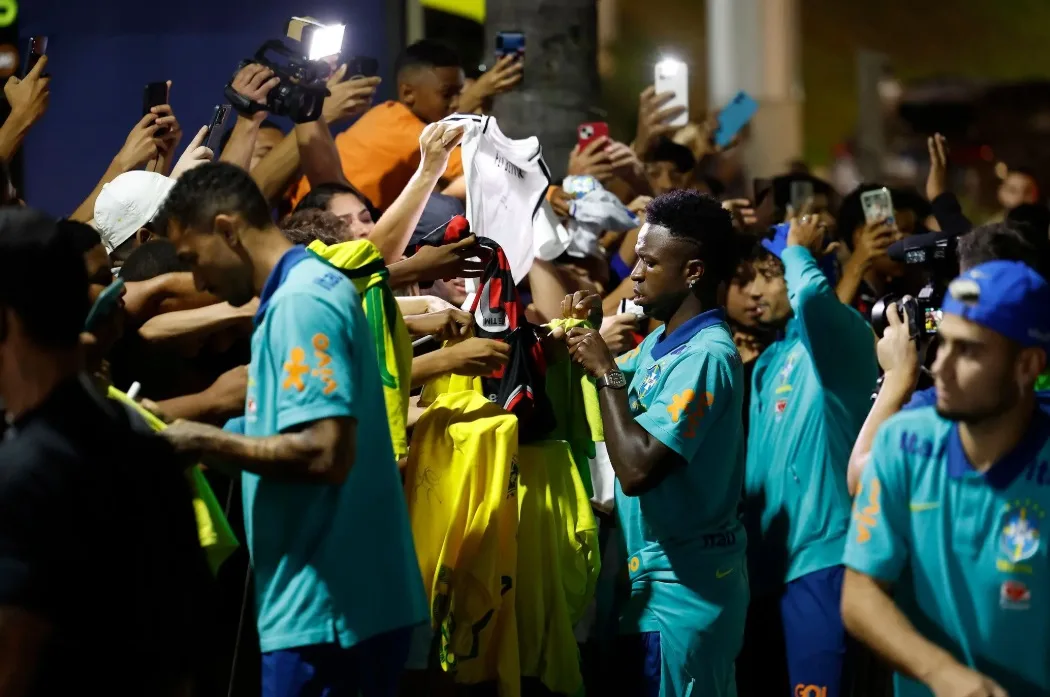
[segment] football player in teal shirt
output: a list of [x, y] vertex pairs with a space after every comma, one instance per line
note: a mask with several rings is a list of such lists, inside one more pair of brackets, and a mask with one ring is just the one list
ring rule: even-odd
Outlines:
[[620, 618], [619, 694], [641, 697], [651, 695], [716, 697], [736, 694], [734, 661], [741, 646], [748, 599], [745, 534], [736, 514], [743, 480], [742, 365], [722, 310], [716, 305], [719, 288], [736, 267], [731, 248], [733, 232], [730, 217], [715, 199], [694, 191], [674, 191], [651, 201], [637, 243], [638, 261], [631, 274], [638, 302], [650, 316], [666, 323], [617, 362], [597, 331], [575, 328], [566, 336], [570, 354], [597, 380], [608, 455], [617, 478], [616, 509], [625, 542], [631, 593]]
[[896, 694], [901, 697], [922, 695], [992, 697], [1050, 694], [1050, 557], [1042, 537], [1050, 522], [1050, 417], [1037, 407], [1034, 384], [1045, 369], [1050, 338], [1050, 286], [1037, 272], [1017, 261], [991, 261], [969, 270], [950, 284], [939, 329], [940, 346], [933, 368], [937, 391], [936, 406], [901, 412], [882, 425], [861, 478], [844, 559], [848, 568], [843, 595], [843, 616], [850, 631], [896, 667]]
[[778, 228], [776, 234], [753, 259], [754, 277], [744, 289], [762, 310], [757, 319], [763, 326], [777, 331], [779, 337], [760, 355], [753, 370], [747, 455], [745, 512], [749, 543], [748, 554], [753, 600], [751, 625], [757, 629], [747, 643], [783, 631], [791, 693], [838, 697], [847, 639], [839, 609], [843, 573], [842, 560], [851, 507], [846, 478], [849, 454], [866, 415], [877, 378], [874, 333], [857, 311], [840, 301], [817, 261], [825, 257], [825, 231], [818, 216], [804, 216]]
[[387, 422], [382, 388], [369, 328], [353, 284], [338, 271], [302, 247], [293, 246], [272, 223], [267, 203], [246, 171], [231, 165], [213, 162], [182, 175], [162, 209], [167, 233], [181, 258], [191, 264], [197, 285], [238, 306], [258, 296], [242, 436], [193, 422], [175, 422], [165, 433], [177, 447], [242, 473], [246, 536], [255, 580], [255, 601], [263, 671], [263, 695], [281, 697], [303, 694], [394, 695], [406, 661], [412, 630], [429, 616]]

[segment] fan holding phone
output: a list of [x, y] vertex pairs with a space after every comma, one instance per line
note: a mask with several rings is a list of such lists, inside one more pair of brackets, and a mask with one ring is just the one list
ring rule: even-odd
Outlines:
[[[50, 77], [45, 72], [47, 64], [46, 51], [47, 37], [32, 37], [30, 41], [25, 70], [22, 78], [11, 76], [4, 85], [4, 94], [11, 108], [10, 122], [22, 124], [27, 128], [38, 121], [46, 111], [50, 94]], [[21, 137], [16, 137], [10, 142], [0, 142], [0, 159], [9, 160], [21, 144]], [[24, 138], [25, 129], [16, 129]]]

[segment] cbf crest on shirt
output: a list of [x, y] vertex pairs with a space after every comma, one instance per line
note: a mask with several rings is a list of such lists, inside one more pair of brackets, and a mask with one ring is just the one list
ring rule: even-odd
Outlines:
[[[846, 565], [872, 577], [895, 584], [895, 600], [920, 633], [952, 653], [957, 660], [995, 679], [1011, 694], [1050, 694], [1050, 563], [1045, 536], [1050, 518], [1050, 418], [1038, 410], [1020, 445], [983, 474], [973, 469], [963, 450], [957, 426], [938, 416], [932, 406], [899, 414], [881, 427], [856, 497], [844, 560]], [[898, 695], [930, 694], [914, 682], [898, 677]]]

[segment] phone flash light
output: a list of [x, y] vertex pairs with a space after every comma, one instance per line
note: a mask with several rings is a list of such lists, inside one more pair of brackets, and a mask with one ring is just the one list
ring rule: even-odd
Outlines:
[[658, 73], [664, 76], [669, 77], [676, 75], [679, 72], [683, 65], [681, 61], [674, 59], [666, 58], [657, 63], [657, 69]]
[[345, 24], [318, 27], [311, 36], [308, 56], [309, 60], [315, 60], [339, 54], [342, 49]]

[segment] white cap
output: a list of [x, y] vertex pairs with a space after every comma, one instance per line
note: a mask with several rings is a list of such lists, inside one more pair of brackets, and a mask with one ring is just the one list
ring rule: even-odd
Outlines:
[[122, 174], [103, 186], [96, 200], [94, 210], [94, 224], [107, 251], [111, 253], [155, 217], [175, 182], [166, 176], [153, 172], [136, 170]]

